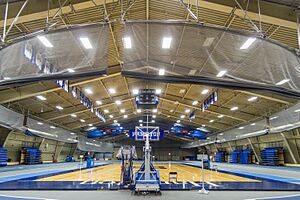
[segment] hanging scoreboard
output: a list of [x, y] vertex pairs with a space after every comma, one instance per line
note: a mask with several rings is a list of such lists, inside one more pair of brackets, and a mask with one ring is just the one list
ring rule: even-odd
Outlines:
[[156, 94], [156, 90], [154, 89], [140, 89], [138, 94], [135, 98], [135, 99], [137, 106], [138, 109], [156, 109], [158, 104], [159, 98], [158, 94]]

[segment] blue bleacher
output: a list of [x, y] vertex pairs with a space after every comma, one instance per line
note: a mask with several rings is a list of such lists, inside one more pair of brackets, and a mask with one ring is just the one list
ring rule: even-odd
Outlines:
[[25, 147], [24, 149], [25, 153], [24, 164], [31, 165], [36, 164], [40, 164], [41, 162], [41, 152], [40, 150], [35, 148], [31, 148]]
[[219, 151], [216, 153], [215, 160], [217, 162], [225, 162], [225, 152], [223, 151]]
[[280, 147], [272, 147], [270, 148], [266, 148], [261, 151], [261, 164], [264, 165], [277, 166], [283, 164], [284, 161], [283, 160], [281, 157], [283, 156], [283, 149]]
[[240, 159], [240, 157], [241, 151], [239, 150], [235, 150], [231, 152], [230, 155], [229, 162], [232, 163], [239, 163]]
[[252, 149], [246, 149], [242, 151], [240, 155], [240, 163], [243, 164], [250, 164], [252, 163], [252, 159], [253, 151]]
[[0, 147], [0, 166], [7, 166], [7, 159], [8, 161], [7, 155], [7, 151], [4, 147]]

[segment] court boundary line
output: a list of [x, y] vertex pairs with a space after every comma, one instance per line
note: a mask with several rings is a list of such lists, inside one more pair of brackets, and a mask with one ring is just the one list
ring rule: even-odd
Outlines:
[[293, 195], [289, 195], [281, 196], [267, 197], [262, 197], [256, 198], [244, 199], [247, 200], [260, 200], [275, 199], [285, 198], [294, 197], [300, 197], [300, 194], [297, 194]]
[[59, 200], [57, 199], [53, 199], [38, 197], [26, 197], [20, 196], [6, 195], [0, 194], [0, 197], [17, 198], [15, 199], [25, 199], [40, 200]]

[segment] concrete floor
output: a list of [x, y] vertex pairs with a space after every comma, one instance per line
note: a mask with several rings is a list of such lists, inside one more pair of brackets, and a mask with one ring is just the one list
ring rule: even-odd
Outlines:
[[[195, 191], [164, 191], [161, 196], [136, 196], [132, 195], [130, 191], [0, 191], [0, 198], [1, 200], [12, 199], [17, 199], [15, 198], [8, 198], [1, 195], [5, 195], [18, 197], [22, 197], [29, 200], [30, 198], [25, 197], [32, 197], [32, 199], [57, 200], [118, 200], [138, 200], [142, 199], [173, 200], [212, 200], [248, 200], [252, 200], [256, 198], [269, 197], [283, 196], [294, 195], [300, 195], [300, 192], [247, 192], [225, 191], [212, 191], [207, 195], [202, 195]], [[300, 196], [292, 199], [300, 199]]]

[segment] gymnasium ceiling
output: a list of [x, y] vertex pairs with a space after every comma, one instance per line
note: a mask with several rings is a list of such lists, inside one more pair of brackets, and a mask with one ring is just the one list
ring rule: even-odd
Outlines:
[[[109, 49], [110, 56], [108, 74], [107, 76], [71, 81], [71, 85], [80, 87], [84, 91], [91, 88], [93, 94], [87, 94], [102, 111], [108, 110], [106, 123], [102, 122], [68, 93], [60, 89], [54, 82], [41, 82], [13, 88], [5, 88], [0, 91], [0, 103], [22, 112], [26, 111], [37, 118], [74, 131], [79, 131], [91, 126], [106, 127], [112, 124], [115, 119], [125, 126], [133, 122], [137, 124], [143, 114], [137, 112], [132, 89], [148, 88], [161, 89], [160, 101], [156, 115], [155, 123], [165, 127], [171, 126], [178, 120], [183, 124], [195, 128], [203, 127], [212, 133], [232, 128], [269, 115], [285, 108], [296, 102], [296, 100], [272, 94], [246, 91], [236, 91], [219, 88], [219, 101], [203, 113], [200, 105], [209, 94], [217, 88], [199, 85], [162, 83], [152, 82], [124, 77], [120, 75], [119, 58], [119, 48], [121, 44], [115, 39], [115, 35], [121, 31], [116, 22], [110, 26]], [[113, 20], [120, 18], [121, 5], [116, 1], [107, 0], [105, 7], [102, 0], [86, 1], [82, 0], [74, 1], [50, 1], [49, 24], [53, 24], [58, 29], [69, 25], [104, 21], [105, 13], [110, 16], [106, 19]], [[265, 35], [291, 47], [298, 48], [295, 9], [299, 6], [299, 1], [290, 1], [260, 0], [261, 9], [262, 29]], [[234, 8], [234, 1], [225, 1], [213, 0], [203, 1], [199, 0], [198, 16], [201, 22], [233, 28], [255, 31], [249, 24], [249, 20], [244, 18], [245, 14], [239, 9]], [[136, 0], [125, 16], [127, 20], [145, 19], [154, 20], [193, 20], [180, 3], [174, 0]], [[46, 27], [47, 9], [47, 1], [29, 0], [17, 21], [7, 36], [7, 41], [20, 36], [42, 30]], [[258, 27], [257, 1], [239, 1], [244, 8], [248, 8], [247, 14]], [[22, 5], [26, 1], [10, 1], [8, 15], [7, 28]], [[5, 10], [5, 1], [0, 1], [0, 32], [3, 32], [3, 18]], [[195, 1], [184, 1], [193, 12], [197, 13]], [[196, 119], [190, 122], [187, 116], [192, 110], [197, 110]], [[42, 101], [36, 98], [37, 94], [44, 96], [48, 100]], [[124, 10], [131, 4], [124, 0]], [[56, 105], [62, 106], [64, 110], [57, 110]], [[113, 94], [108, 91], [112, 88], [117, 91]], [[230, 109], [235, 106], [239, 108], [235, 112]], [[258, 97], [253, 101], [248, 101], [252, 97]], [[193, 105], [193, 101], [198, 101], [198, 105]], [[117, 100], [121, 101], [120, 105], [115, 104]], [[170, 139], [181, 140], [180, 138], [174, 137]], [[185, 137], [182, 141], [189, 141]], [[205, 94], [203, 90], [209, 90]], [[183, 114], [185, 118], [179, 118]], [[75, 113], [76, 117], [70, 115]]]

